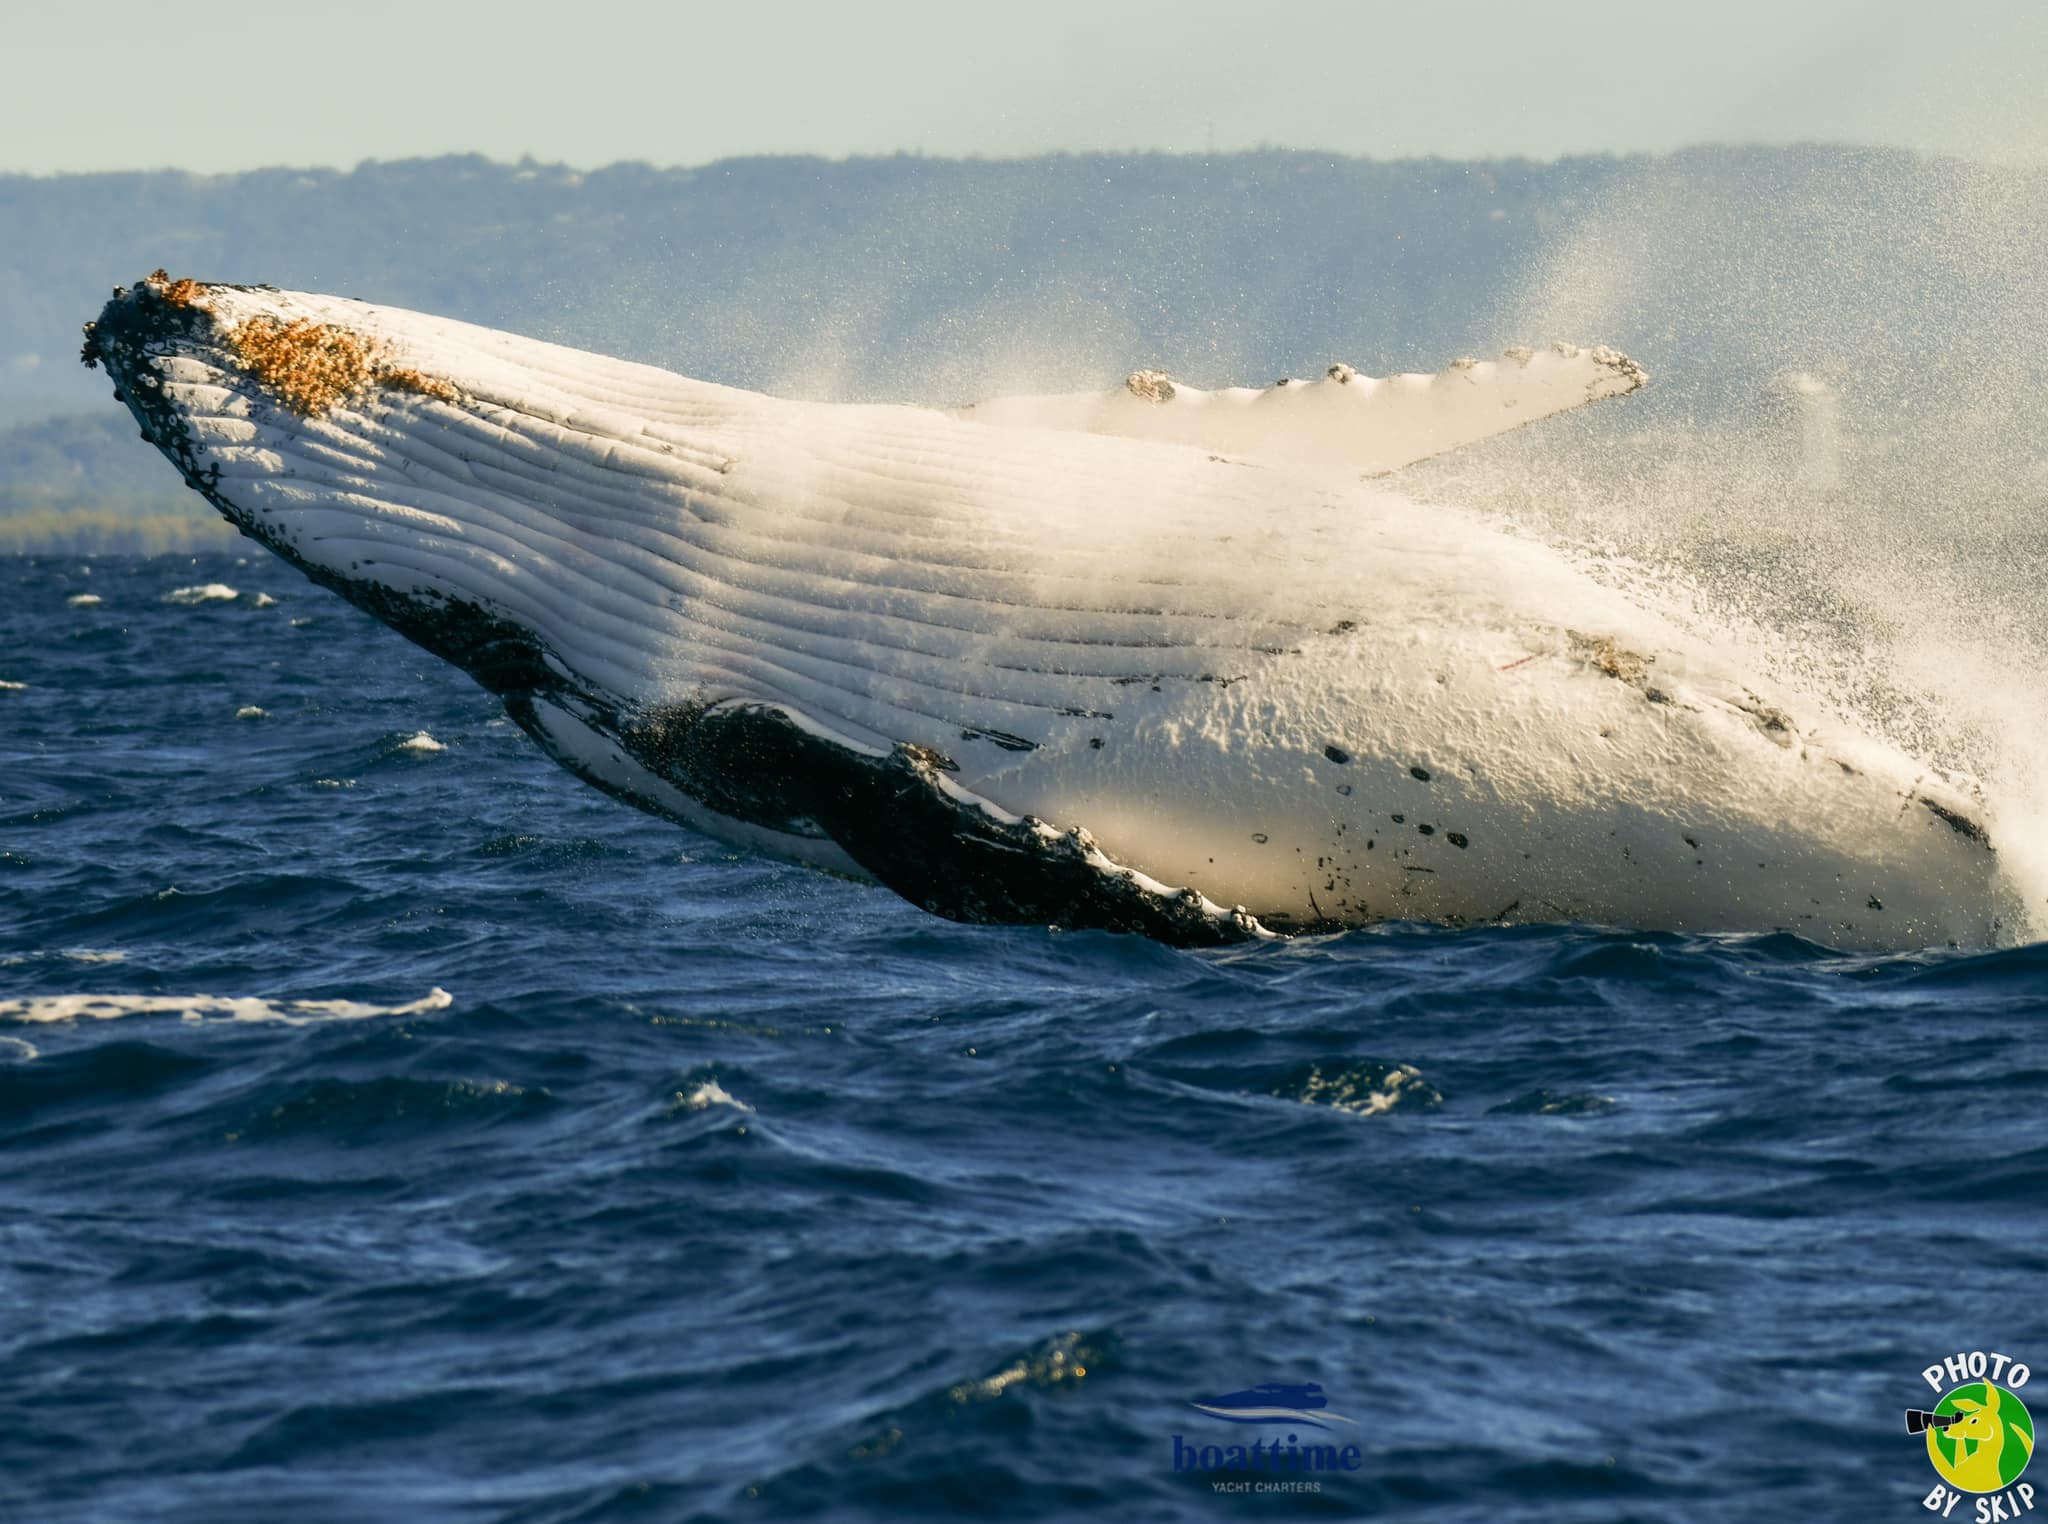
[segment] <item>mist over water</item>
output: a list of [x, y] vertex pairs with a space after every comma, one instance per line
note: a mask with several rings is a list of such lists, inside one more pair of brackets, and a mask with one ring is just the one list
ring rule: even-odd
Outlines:
[[[1836, 723], [1886, 739], [1980, 802], [2026, 893], [2038, 936], [2048, 933], [2048, 524], [2048, 163], [1923, 158], [1904, 153], [1755, 154], [1707, 148], [1575, 176], [1549, 203], [1512, 200], [1429, 247], [1441, 296], [1425, 310], [1401, 310], [1392, 277], [1407, 271], [1399, 226], [1270, 227], [1281, 253], [1260, 261], [1170, 203], [1126, 210], [1133, 235], [1125, 258], [1087, 278], [1004, 268], [995, 245], [1029, 221], [1025, 190], [956, 207], [819, 322], [817, 343], [789, 349], [769, 388], [812, 397], [900, 397], [943, 404], [1008, 392], [1102, 388], [1153, 364], [1197, 385], [1264, 384], [1342, 359], [1375, 374], [1438, 369], [1460, 352], [1491, 358], [1511, 344], [1610, 343], [1649, 369], [1645, 390], [1408, 468], [1389, 484], [1422, 500], [1478, 507], [1572, 553], [1583, 568], [1797, 692]], [[884, 344], [892, 293], [943, 264], [983, 293], [908, 343]], [[1217, 308], [1218, 270], [1236, 257], [1248, 289], [1294, 279], [1299, 305], [1282, 319], [1257, 302]], [[1461, 193], [1494, 194], [1490, 172], [1446, 166]]]
[[[1339, 217], [1302, 218], [1283, 187], [1334, 173], [1315, 161], [1101, 166], [1093, 201], [1034, 166], [994, 166], [968, 190], [938, 174], [890, 185], [891, 220], [861, 225], [842, 207], [817, 248], [783, 248], [714, 300], [676, 310], [689, 261], [679, 254], [641, 284], [583, 296], [562, 322], [581, 343], [602, 299], [612, 347], [794, 397], [955, 403], [1009, 393], [1101, 389], [1151, 365], [1199, 386], [1263, 384], [1345, 360], [1372, 374], [1438, 369], [1455, 356], [1558, 341], [1617, 346], [1650, 371], [1645, 390], [1408, 468], [1389, 484], [1422, 499], [1487, 509], [1806, 698], [1808, 710], [1889, 741], [1979, 802], [2044, 934], [2048, 929], [2048, 608], [2048, 315], [2048, 167], [1854, 150], [1702, 151], [1565, 168], [1409, 166], [1409, 181], [1439, 179], [1444, 222], [1423, 227], [1413, 205], [1358, 183]], [[1074, 256], [1083, 222], [1108, 251]]]

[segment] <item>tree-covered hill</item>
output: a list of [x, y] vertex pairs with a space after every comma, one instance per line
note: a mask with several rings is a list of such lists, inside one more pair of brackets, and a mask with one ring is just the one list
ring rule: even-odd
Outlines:
[[[1101, 385], [1149, 364], [1201, 382], [1262, 382], [1345, 359], [1372, 371], [1438, 367], [1453, 356], [1555, 338], [1618, 343], [1649, 365], [1668, 398], [1671, 378], [1761, 374], [1837, 344], [1846, 290], [1871, 331], [1865, 348], [1918, 344], [1917, 364], [1947, 364], [1948, 337], [1914, 335], [1956, 280], [1949, 229], [1983, 225], [1973, 206], [1935, 204], [1959, 194], [1956, 169], [1887, 150], [1701, 149], [1658, 159], [1387, 163], [1281, 151], [1222, 156], [1055, 156], [1021, 161], [749, 159], [679, 170], [624, 163], [593, 171], [468, 157], [208, 177], [172, 172], [0, 179], [0, 514], [187, 512], [187, 495], [150, 460], [97, 377], [76, 364], [80, 328], [109, 292], [151, 270], [335, 291], [501, 326], [733, 383], [813, 396], [957, 401], [1010, 389]], [[2026, 171], [1999, 192], [2044, 204], [2044, 174]], [[1901, 213], [1928, 214], [1937, 233], [1887, 240]], [[2042, 220], [2007, 209], [2006, 222], [2038, 242]], [[1953, 362], [1981, 371], [1983, 344]]]

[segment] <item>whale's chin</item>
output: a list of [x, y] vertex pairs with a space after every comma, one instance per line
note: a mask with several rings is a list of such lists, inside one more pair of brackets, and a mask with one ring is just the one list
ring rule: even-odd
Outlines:
[[1787, 930], [1853, 948], [2011, 941], [2027, 928], [1983, 803], [1882, 742], [1826, 723], [1820, 703], [1775, 688], [1526, 539], [1357, 480], [1643, 381], [1624, 356], [1567, 346], [1381, 382], [1348, 370], [1260, 391], [1199, 391], [1147, 372], [1098, 397], [1008, 399], [954, 412], [787, 402], [421, 314], [306, 293], [171, 280], [159, 273], [108, 303], [84, 348], [176, 471], [242, 531], [500, 695], [521, 727], [582, 778], [643, 808], [750, 847], [885, 884], [927, 909], [960, 919], [1110, 928], [1195, 944], [1405, 917], [1443, 921], [1581, 920], [1707, 931]]

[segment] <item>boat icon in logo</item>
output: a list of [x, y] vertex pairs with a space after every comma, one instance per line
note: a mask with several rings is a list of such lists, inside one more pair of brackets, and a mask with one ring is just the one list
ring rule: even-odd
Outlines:
[[1324, 1390], [1316, 1383], [1291, 1384], [1267, 1383], [1244, 1390], [1194, 1400], [1191, 1405], [1201, 1412], [1229, 1422], [1253, 1424], [1304, 1424], [1322, 1428], [1337, 1424], [1355, 1425], [1355, 1420], [1328, 1410]]

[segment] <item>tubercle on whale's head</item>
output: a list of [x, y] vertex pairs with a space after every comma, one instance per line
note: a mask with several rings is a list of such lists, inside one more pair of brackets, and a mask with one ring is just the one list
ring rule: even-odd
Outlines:
[[160, 267], [133, 288], [117, 287], [97, 318], [85, 325], [81, 361], [89, 369], [104, 367], [114, 384], [116, 400], [127, 405], [141, 427], [142, 438], [158, 447], [181, 472], [188, 484], [205, 492], [209, 484], [193, 435], [165, 382], [159, 361], [169, 355], [215, 347], [215, 325], [203, 301], [205, 287], [189, 279], [172, 280]]

